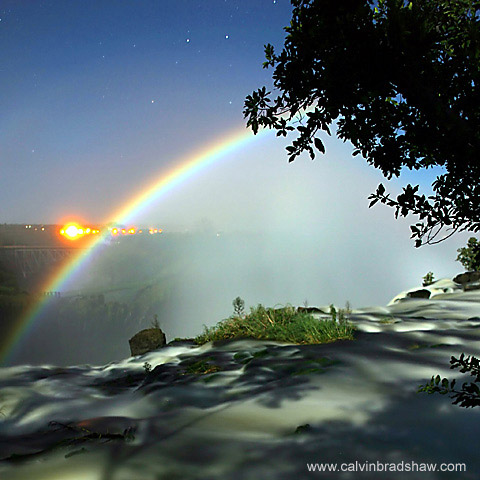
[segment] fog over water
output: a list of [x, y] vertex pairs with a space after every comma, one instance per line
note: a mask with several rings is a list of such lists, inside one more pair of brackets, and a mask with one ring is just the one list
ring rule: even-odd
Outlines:
[[[349, 158], [347, 147], [339, 145], [330, 156], [313, 162], [303, 159], [288, 165], [281, 145], [273, 149], [271, 144], [259, 142], [256, 146], [216, 165], [184, 183], [143, 213], [137, 224], [145, 224], [161, 217], [166, 232], [160, 236], [127, 238], [118, 243], [110, 240], [89, 255], [79, 273], [63, 286], [61, 307], [55, 304], [36, 320], [33, 329], [22, 342], [12, 362], [49, 362], [65, 364], [107, 362], [129, 356], [128, 339], [140, 329], [149, 327], [156, 314], [168, 340], [178, 337], [191, 337], [201, 332], [204, 325], [211, 326], [232, 313], [232, 300], [240, 295], [248, 307], [261, 303], [267, 305], [343, 305], [348, 300], [353, 307], [385, 305], [400, 291], [421, 284], [422, 276], [432, 270], [436, 278], [451, 277], [463, 270], [456, 260], [456, 248], [464, 244], [468, 235], [459, 235], [438, 245], [415, 249], [409, 237], [409, 219], [394, 219], [392, 210], [381, 205], [369, 210], [367, 196], [381, 180], [378, 173]], [[264, 153], [264, 162], [254, 175], [250, 174], [253, 164]]]

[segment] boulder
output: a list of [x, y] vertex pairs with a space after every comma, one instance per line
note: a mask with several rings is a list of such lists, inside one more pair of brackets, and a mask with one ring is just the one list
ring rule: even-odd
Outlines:
[[458, 284], [465, 285], [469, 283], [476, 282], [480, 280], [480, 272], [476, 271], [471, 271], [473, 272], [467, 272], [460, 274], [453, 278], [453, 281]]
[[419, 298], [426, 299], [430, 298], [431, 293], [429, 290], [425, 289], [419, 289], [421, 290], [416, 290], [408, 292], [407, 295], [408, 298]]
[[130, 348], [132, 356], [141, 355], [150, 351], [160, 348], [166, 344], [166, 337], [162, 330], [158, 328], [149, 328], [141, 331], [134, 335], [129, 341]]

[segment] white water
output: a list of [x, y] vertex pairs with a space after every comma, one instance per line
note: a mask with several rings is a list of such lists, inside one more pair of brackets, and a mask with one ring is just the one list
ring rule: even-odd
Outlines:
[[[243, 340], [216, 347], [171, 346], [145, 355], [102, 366], [77, 366], [69, 368], [20, 366], [0, 369], [0, 478], [8, 480], [33, 479], [44, 480], [266, 479], [319, 478], [401, 478], [418, 479], [454, 478], [477, 479], [480, 469], [477, 440], [480, 423], [480, 409], [465, 409], [452, 405], [449, 397], [415, 392], [435, 374], [461, 379], [462, 375], [449, 369], [449, 358], [462, 352], [478, 355], [480, 335], [480, 291], [464, 292], [450, 291], [427, 300], [404, 300], [382, 307], [354, 310], [351, 317], [358, 329], [357, 340], [324, 345], [302, 346]], [[307, 472], [307, 462], [351, 462], [355, 461], [465, 463], [468, 471], [461, 473], [334, 473], [331, 477]], [[211, 375], [184, 375], [188, 363], [205, 357], [223, 370]], [[128, 428], [134, 434], [131, 440], [109, 438], [113, 434], [123, 434]], [[254, 359], [244, 365], [236, 355], [239, 351]], [[145, 361], [158, 369], [146, 376], [143, 365]], [[295, 434], [296, 427], [309, 423], [310, 427], [305, 433]], [[325, 357], [335, 362], [326, 366], [314, 361]], [[317, 372], [304, 374], [313, 365]]]

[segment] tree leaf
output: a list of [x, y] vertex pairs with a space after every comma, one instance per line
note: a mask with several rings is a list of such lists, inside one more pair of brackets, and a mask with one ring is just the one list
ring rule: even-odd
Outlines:
[[324, 154], [325, 152], [325, 148], [323, 143], [318, 137], [314, 138], [315, 147], [322, 153]]

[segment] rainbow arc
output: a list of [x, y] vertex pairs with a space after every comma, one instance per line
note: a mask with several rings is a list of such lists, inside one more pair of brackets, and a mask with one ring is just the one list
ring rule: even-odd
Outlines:
[[[131, 224], [141, 213], [184, 182], [225, 158], [231, 153], [264, 136], [270, 130], [262, 130], [256, 136], [244, 127], [231, 132], [215, 142], [176, 162], [174, 167], [161, 175], [151, 184], [141, 189], [139, 193], [127, 202], [110, 217], [109, 224]], [[13, 356], [22, 339], [26, 337], [32, 329], [35, 323], [50, 301], [49, 297], [44, 297], [31, 307], [17, 322], [4, 339], [0, 347], [0, 363], [5, 364]], [[65, 264], [48, 278], [42, 287], [42, 291], [61, 291], [68, 280], [72, 278], [80, 271], [82, 266], [102, 242], [106, 234], [98, 232], [89, 236], [88, 253], [75, 255]], [[72, 224], [66, 226], [63, 234], [75, 236], [86, 234], [80, 226]]]

